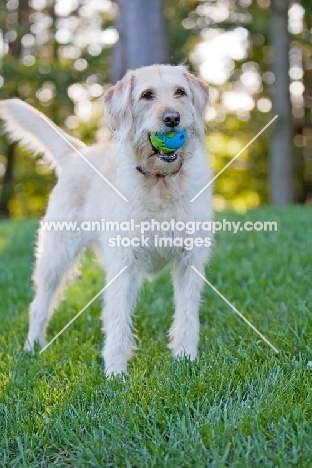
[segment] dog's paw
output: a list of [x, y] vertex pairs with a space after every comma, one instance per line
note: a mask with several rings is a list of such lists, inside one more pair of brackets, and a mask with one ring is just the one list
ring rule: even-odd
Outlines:
[[106, 364], [105, 369], [105, 373], [108, 378], [112, 378], [116, 376], [123, 376], [127, 374], [127, 363], [121, 362], [116, 362], [109, 365]]
[[104, 361], [105, 369], [106, 376], [108, 377], [119, 376], [117, 375], [127, 374], [127, 362], [129, 358], [129, 354], [120, 349], [120, 347], [115, 347], [110, 343], [106, 343], [102, 352], [102, 357]]
[[189, 359], [190, 361], [194, 361], [197, 355], [197, 348], [183, 346], [181, 343], [180, 345], [176, 346], [173, 347], [169, 345], [169, 347], [171, 350], [172, 356], [176, 359]]
[[36, 339], [29, 337], [27, 337], [27, 338], [24, 345], [24, 351], [34, 354], [36, 348], [42, 348], [46, 345], [47, 341], [46, 341], [45, 337], [38, 338]]
[[33, 354], [34, 354], [35, 344], [35, 342], [33, 341], [29, 341], [31, 340], [26, 339], [24, 346], [24, 351], [29, 352]]

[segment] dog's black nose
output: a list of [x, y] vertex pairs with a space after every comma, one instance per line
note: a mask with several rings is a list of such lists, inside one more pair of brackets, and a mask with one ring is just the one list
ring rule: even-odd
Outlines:
[[163, 114], [162, 119], [166, 126], [172, 128], [180, 124], [180, 115], [178, 112], [174, 111], [168, 111]]

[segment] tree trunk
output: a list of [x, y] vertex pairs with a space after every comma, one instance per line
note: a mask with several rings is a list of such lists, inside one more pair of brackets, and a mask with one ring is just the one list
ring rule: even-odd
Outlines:
[[275, 81], [273, 89], [273, 112], [279, 116], [274, 124], [270, 152], [270, 198], [273, 205], [280, 206], [286, 205], [292, 203], [294, 199], [293, 190], [293, 126], [289, 88], [289, 56], [288, 14], [289, 0], [271, 0], [271, 10], [272, 14], [271, 23], [271, 44], [274, 50], [272, 69], [275, 77]]
[[[4, 172], [2, 189], [0, 197], [0, 218], [10, 217], [9, 202], [14, 191], [14, 164], [15, 160], [16, 144], [7, 142], [6, 155], [7, 160], [5, 174]], [[16, 62], [19, 60], [22, 48], [21, 41], [21, 35], [25, 33], [25, 26], [28, 27], [28, 15], [29, 11], [28, 0], [20, 0], [18, 5], [16, 29], [19, 35], [14, 42], [10, 43], [9, 52], [14, 58]], [[18, 82], [15, 83], [14, 95], [18, 97]], [[4, 79], [12, 79], [4, 76]]]
[[168, 49], [162, 0], [118, 0], [119, 12], [119, 16], [116, 22], [116, 26], [119, 33], [119, 40], [114, 48], [112, 60], [112, 80], [114, 83], [123, 77], [127, 70], [157, 63], [168, 63]]
[[[303, 150], [304, 162], [304, 198], [303, 202], [310, 204], [312, 203], [312, 145], [311, 141], [312, 127], [312, 69], [310, 66], [310, 55], [306, 50], [303, 60], [303, 67], [304, 71], [303, 82], [305, 89], [304, 97], [305, 105], [304, 127], [303, 132], [305, 135], [307, 139], [305, 147]], [[306, 25], [305, 26], [305, 34], [309, 37], [306, 37], [306, 43], [310, 38], [310, 43], [312, 40], [312, 7], [305, 1], [303, 5], [306, 11], [305, 18]], [[309, 134], [311, 138], [307, 138]]]
[[12, 143], [7, 145], [7, 161], [6, 168], [3, 179], [2, 189], [0, 197], [0, 218], [6, 218], [10, 216], [9, 207], [9, 202], [14, 190], [14, 169], [15, 151], [16, 143]]

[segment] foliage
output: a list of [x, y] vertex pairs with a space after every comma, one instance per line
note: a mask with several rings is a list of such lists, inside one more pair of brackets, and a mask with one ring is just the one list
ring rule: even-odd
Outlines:
[[[278, 356], [250, 330], [209, 287], [205, 287], [200, 314], [201, 326], [200, 358], [193, 363], [173, 361], [166, 349], [166, 333], [170, 325], [172, 313], [172, 290], [167, 269], [152, 283], [146, 282], [135, 312], [138, 346], [130, 365], [130, 375], [122, 379], [106, 380], [99, 355], [102, 344], [100, 320], [100, 300], [95, 301], [43, 354], [27, 355], [21, 351], [26, 334], [28, 317], [27, 308], [32, 296], [30, 280], [36, 222], [1, 222], [0, 227], [0, 292], [2, 299], [0, 307], [1, 332], [0, 343], [0, 467], [86, 466], [103, 467], [131, 466], [144, 467], [197, 466], [278, 467], [295, 466], [308, 468], [311, 464], [311, 419], [312, 397], [311, 374], [306, 365], [311, 359], [311, 304], [310, 267], [307, 255], [310, 245], [311, 208], [294, 207], [287, 210], [262, 208], [245, 215], [226, 213], [217, 217], [237, 221], [275, 220], [278, 224], [278, 232], [223, 232], [218, 235], [215, 249], [205, 276], [281, 351]], [[68, 290], [65, 298], [52, 320], [47, 334], [50, 339], [103, 287], [103, 277], [89, 254], [83, 261], [82, 276]]]
[[[1, 59], [0, 98], [17, 96], [43, 111], [66, 130], [88, 143], [109, 138], [99, 98], [110, 82], [110, 62], [111, 48], [116, 38], [113, 24], [117, 14], [116, 4], [110, 0], [74, 0], [70, 2], [39, 0], [21, 0], [19, 6], [16, 0], [0, 1], [0, 27], [4, 35], [4, 54]], [[221, 72], [225, 73], [225, 79], [218, 82], [211, 81], [211, 103], [207, 118], [207, 144], [214, 172], [218, 172], [272, 117], [270, 96], [274, 79], [271, 72], [272, 50], [270, 46], [270, 27], [269, 0], [164, 0], [164, 12], [166, 17], [171, 63], [188, 63], [192, 70], [206, 77], [209, 70], [216, 69], [222, 58]], [[312, 49], [311, 45], [312, 9], [310, 0], [293, 2], [300, 17], [300, 4], [305, 9], [301, 27], [292, 25], [290, 59], [293, 90], [292, 99], [294, 118], [294, 163], [296, 174], [296, 201], [306, 202], [311, 198], [312, 176], [311, 150], [312, 146], [312, 74]], [[229, 208], [244, 210], [268, 202], [268, 150], [271, 127], [216, 181], [215, 209]], [[12, 218], [36, 217], [43, 213], [48, 194], [54, 182], [54, 177], [41, 165], [32, 161], [24, 151], [18, 150], [14, 170], [14, 191], [9, 203]], [[235, 44], [229, 43], [227, 54], [216, 44], [216, 53], [207, 61], [206, 53], [210, 44], [214, 44], [214, 32], [220, 36], [229, 32], [242, 37], [242, 54], [235, 55]], [[1, 177], [7, 168], [7, 143], [4, 138], [0, 142], [0, 193], [2, 184]], [[23, 15], [15, 16], [20, 9]]]
[[[116, 13], [111, 2], [105, 7], [105, 2], [99, 7], [94, 6], [91, 17], [83, 8], [75, 9], [67, 15], [59, 16], [44, 2], [29, 2], [34, 8], [26, 7], [23, 11], [23, 23], [19, 23], [16, 16], [23, 6], [14, 0], [7, 2], [0, 0], [0, 28], [4, 33], [4, 51], [7, 46], [9, 51], [2, 57], [0, 84], [0, 98], [19, 97], [48, 115], [56, 124], [67, 127], [66, 130], [78, 136], [88, 143], [96, 139], [96, 133], [104, 124], [99, 97], [103, 92], [103, 85], [109, 81], [110, 44], [105, 43], [105, 31], [110, 32]], [[51, 189], [54, 178], [42, 164], [33, 162], [25, 151], [18, 150], [14, 173], [14, 194], [9, 203], [11, 216], [15, 218], [41, 215], [45, 207], [47, 196]], [[0, 149], [0, 174], [5, 172], [7, 141], [2, 137]], [[72, 40], [56, 35], [67, 28], [71, 33]], [[97, 33], [98, 49], [94, 48], [92, 33]], [[15, 49], [20, 49], [17, 54]]]
[[[215, 83], [211, 82], [211, 102], [212, 112], [208, 113], [208, 123], [210, 127], [208, 149], [214, 153], [212, 148], [219, 147], [212, 159], [217, 162], [213, 167], [216, 173], [233, 155], [228, 149], [228, 142], [231, 148], [240, 147], [260, 130], [273, 117], [271, 99], [273, 86], [278, 86], [271, 71], [273, 52], [270, 42], [270, 32], [271, 24], [269, 0], [238, 0], [227, 2], [220, 0], [202, 1], [197, 8], [191, 11], [184, 23], [185, 27], [197, 30], [206, 44], [214, 42], [214, 30], [220, 34], [236, 32], [238, 36], [245, 37], [245, 54], [238, 57], [234, 42], [232, 49], [229, 42], [227, 53], [220, 42], [215, 42], [215, 54], [201, 46], [191, 54], [191, 59], [197, 64], [203, 75], [212, 76], [211, 70], [218, 67], [219, 55], [227, 55], [228, 60], [224, 64], [222, 72], [227, 72], [227, 76]], [[302, 203], [311, 199], [310, 189], [312, 181], [311, 151], [312, 147], [311, 72], [312, 43], [311, 34], [312, 9], [311, 2], [289, 2], [290, 59], [291, 95], [293, 114], [295, 200]], [[221, 207], [231, 207], [252, 208], [254, 203], [268, 203], [269, 144], [272, 128], [270, 128], [237, 161], [238, 171], [229, 169], [216, 180], [217, 205]], [[245, 195], [247, 191], [251, 196], [251, 205]], [[210, 58], [212, 54], [216, 64]], [[209, 59], [204, 55], [209, 53]]]

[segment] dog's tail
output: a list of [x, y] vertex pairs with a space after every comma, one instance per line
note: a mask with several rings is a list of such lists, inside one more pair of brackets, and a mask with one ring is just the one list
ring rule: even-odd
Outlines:
[[45, 161], [59, 173], [61, 168], [71, 159], [76, 155], [73, 147], [80, 151], [87, 147], [80, 141], [70, 136], [56, 125], [43, 114], [21, 100], [14, 98], [0, 101], [0, 119], [4, 121], [4, 130], [12, 141], [18, 141], [29, 149], [35, 154], [42, 154]]

